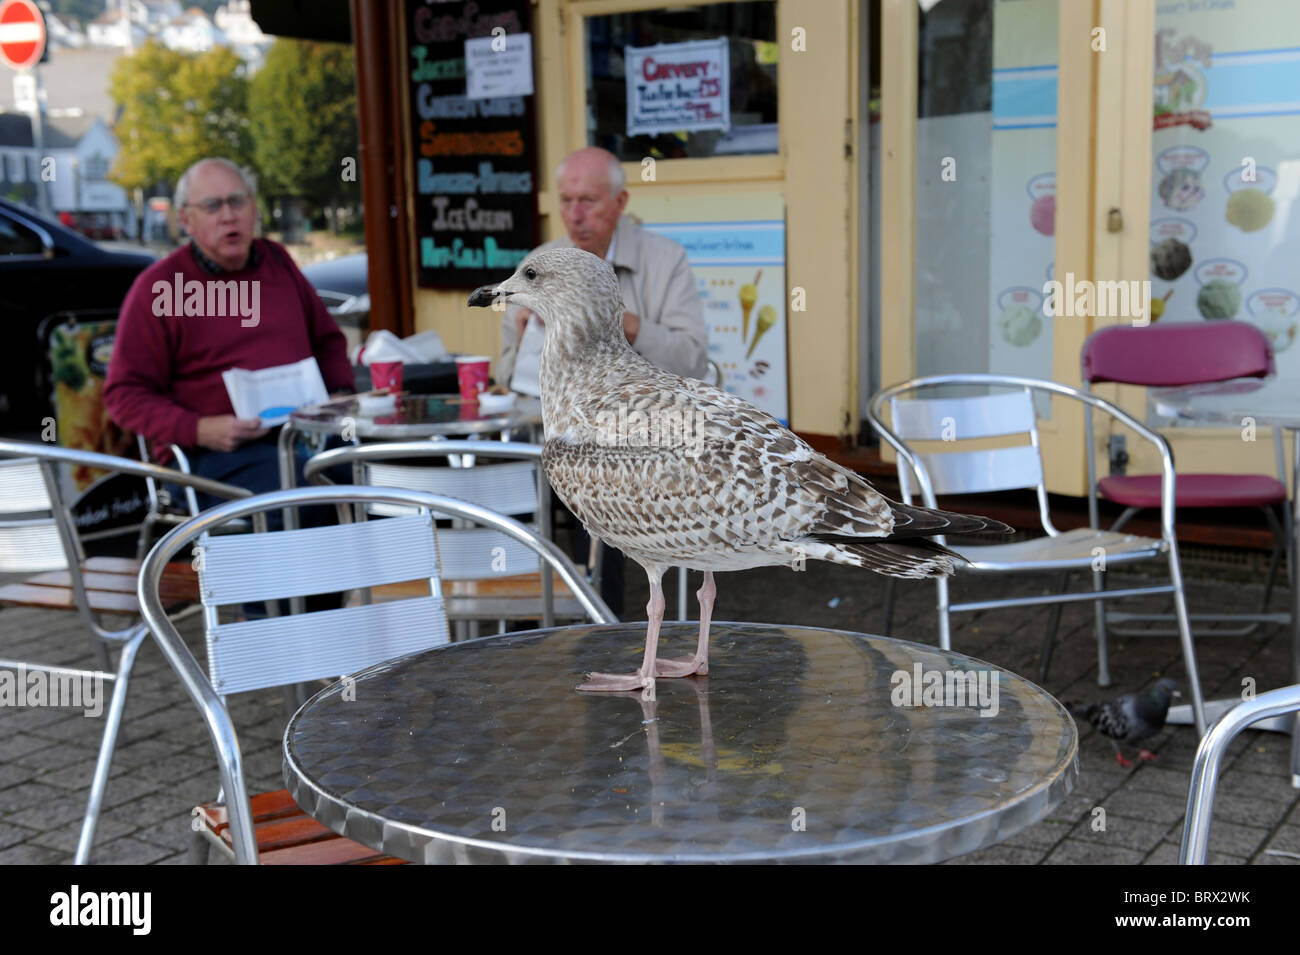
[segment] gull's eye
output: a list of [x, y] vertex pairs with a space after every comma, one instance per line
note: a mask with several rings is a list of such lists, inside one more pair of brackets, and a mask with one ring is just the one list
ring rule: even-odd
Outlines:
[[525, 277], [530, 281], [535, 281], [537, 277], [537, 272], [535, 268], [530, 267], [525, 270]]

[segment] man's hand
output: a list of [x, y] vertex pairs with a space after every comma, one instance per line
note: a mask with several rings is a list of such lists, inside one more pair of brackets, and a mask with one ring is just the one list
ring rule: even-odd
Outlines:
[[234, 450], [245, 442], [259, 438], [268, 433], [269, 429], [258, 419], [240, 419], [233, 415], [199, 417], [197, 432], [197, 442], [200, 446], [218, 451], [229, 452]]
[[638, 315], [629, 311], [625, 311], [623, 317], [623, 325], [625, 336], [630, 344], [634, 343], [639, 332], [640, 324], [640, 319]]

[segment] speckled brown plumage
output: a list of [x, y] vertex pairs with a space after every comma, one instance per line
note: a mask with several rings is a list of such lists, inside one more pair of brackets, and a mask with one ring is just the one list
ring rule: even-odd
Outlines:
[[804, 560], [819, 559], [863, 567], [892, 576], [920, 578], [951, 574], [959, 557], [926, 538], [931, 535], [1007, 529], [996, 521], [898, 504], [881, 495], [859, 476], [825, 458], [766, 413], [721, 389], [653, 367], [629, 346], [623, 334], [621, 296], [613, 269], [603, 260], [576, 249], [553, 249], [531, 254], [511, 278], [494, 289], [478, 289], [470, 304], [485, 304], [498, 296], [537, 312], [547, 327], [539, 374], [546, 441], [542, 463], [553, 489], [592, 533], [643, 565], [651, 582], [653, 609], [663, 571], [675, 564], [706, 572], [706, 589], [712, 586], [711, 572], [778, 564], [801, 568]]

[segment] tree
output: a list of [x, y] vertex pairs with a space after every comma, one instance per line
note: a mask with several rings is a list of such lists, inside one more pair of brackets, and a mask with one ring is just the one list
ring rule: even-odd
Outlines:
[[278, 38], [268, 52], [263, 68], [250, 80], [249, 109], [255, 160], [266, 193], [302, 198], [318, 207], [359, 203], [360, 193], [355, 174], [345, 177], [345, 159], [352, 158], [351, 168], [355, 170], [357, 153], [357, 113], [353, 51], [349, 46]]
[[253, 154], [247, 115], [248, 85], [243, 64], [233, 52], [223, 46], [196, 56], [175, 52], [151, 40], [132, 56], [120, 59], [110, 78], [110, 93], [121, 111], [115, 132], [122, 145], [110, 177], [125, 188], [148, 188], [161, 182], [174, 183], [189, 166], [203, 157], [223, 156], [244, 166], [252, 165]]

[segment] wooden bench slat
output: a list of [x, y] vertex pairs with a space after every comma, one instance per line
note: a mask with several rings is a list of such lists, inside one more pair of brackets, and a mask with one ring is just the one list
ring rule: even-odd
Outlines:
[[[98, 613], [122, 615], [134, 615], [140, 613], [136, 597], [136, 575], [141, 563], [117, 558], [92, 558], [83, 565], [83, 580], [87, 588], [87, 598], [92, 610]], [[50, 609], [75, 610], [70, 573], [65, 570], [41, 574], [0, 588], [0, 602]], [[187, 562], [173, 562], [168, 564], [160, 583], [160, 597], [167, 610], [199, 600], [197, 574]], [[88, 570], [96, 561], [112, 561], [111, 569]], [[132, 565], [136, 570], [129, 574], [120, 569]]]
[[[397, 859], [343, 838], [308, 815], [294, 801], [286, 789], [250, 796], [250, 808], [253, 815], [260, 861], [265, 865], [332, 864], [357, 864], [380, 865], [406, 864], [405, 860]], [[197, 815], [229, 846], [233, 843], [229, 835], [228, 815], [224, 804], [209, 803], [196, 807]]]
[[337, 837], [333, 839], [290, 848], [272, 850], [265, 853], [259, 852], [259, 862], [263, 865], [336, 865], [385, 863], [390, 864], [400, 864], [400, 860], [388, 861], [389, 857], [380, 852], [350, 840]]

